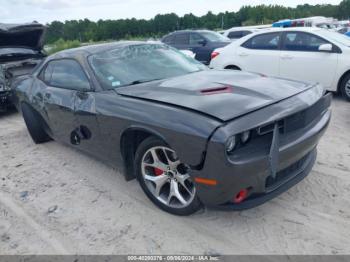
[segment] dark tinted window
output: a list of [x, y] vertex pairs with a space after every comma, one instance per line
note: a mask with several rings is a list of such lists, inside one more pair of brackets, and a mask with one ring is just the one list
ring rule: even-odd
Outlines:
[[269, 33], [267, 34], [263, 34], [253, 37], [247, 41], [242, 45], [243, 47], [251, 49], [268, 50], [278, 50], [279, 48], [280, 37], [280, 33]]
[[175, 44], [182, 45], [188, 45], [189, 43], [189, 34], [187, 33], [180, 33], [182, 34], [178, 34], [174, 35], [174, 39], [173, 43]]
[[253, 32], [249, 31], [245, 30], [246, 31], [237, 31], [231, 32], [228, 34], [228, 38], [233, 39], [238, 39], [243, 37], [252, 33]]
[[324, 44], [328, 44], [329, 42], [315, 35], [309, 34], [310, 33], [298, 32], [290, 32], [285, 34], [284, 45], [284, 50], [295, 51], [318, 51], [320, 45]]
[[201, 41], [204, 41], [205, 39], [201, 36], [200, 35], [195, 33], [191, 33], [190, 36], [190, 45], [199, 45], [200, 40]]
[[[52, 86], [65, 88], [79, 90], [86, 89], [90, 88], [89, 82], [87, 78], [80, 65], [76, 61], [67, 59], [65, 60], [61, 60], [53, 61], [49, 62], [45, 72], [45, 80], [48, 84]], [[47, 81], [46, 78], [46, 70], [48, 75], [52, 69], [51, 79]]]
[[53, 71], [53, 67], [51, 63], [49, 63], [44, 72], [42, 76], [42, 80], [43, 80], [47, 83], [49, 83], [51, 80], [52, 73]]
[[207, 40], [211, 42], [229, 42], [229, 38], [226, 37], [216, 32], [212, 31], [200, 31], [200, 34]]

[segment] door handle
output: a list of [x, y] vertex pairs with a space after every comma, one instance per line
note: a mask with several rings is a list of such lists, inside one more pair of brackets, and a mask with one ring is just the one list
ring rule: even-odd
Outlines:
[[293, 56], [289, 55], [282, 55], [281, 58], [284, 59], [293, 59]]
[[244, 52], [237, 54], [242, 57], [244, 57], [248, 56], [248, 54]]

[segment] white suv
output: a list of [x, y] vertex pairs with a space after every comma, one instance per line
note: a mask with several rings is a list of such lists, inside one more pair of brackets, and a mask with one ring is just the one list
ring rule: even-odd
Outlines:
[[320, 82], [328, 91], [340, 91], [350, 102], [350, 38], [341, 34], [318, 28], [294, 28], [282, 29], [265, 30], [244, 37], [223, 48], [217, 49], [212, 53], [211, 68], [220, 69], [231, 69], [255, 72], [270, 76], [280, 77], [309, 82]]

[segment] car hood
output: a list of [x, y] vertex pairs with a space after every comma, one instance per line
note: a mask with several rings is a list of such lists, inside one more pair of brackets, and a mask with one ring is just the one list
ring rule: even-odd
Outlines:
[[262, 75], [230, 70], [207, 70], [189, 74], [164, 80], [160, 80], [136, 85], [117, 88], [116, 92], [120, 95], [151, 101], [164, 103], [196, 111], [213, 117], [222, 121], [226, 121], [269, 105], [290, 97], [311, 88], [311, 84], [267, 77]]
[[0, 47], [25, 47], [37, 50], [41, 50], [43, 47], [43, 39], [45, 31], [45, 27], [41, 24], [37, 23], [21, 24], [4, 24], [0, 23]]

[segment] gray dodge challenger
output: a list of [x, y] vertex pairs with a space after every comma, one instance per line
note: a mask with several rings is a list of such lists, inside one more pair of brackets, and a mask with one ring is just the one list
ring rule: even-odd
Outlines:
[[136, 178], [148, 198], [161, 209], [176, 215], [189, 215], [203, 206], [232, 210], [248, 209], [261, 204], [289, 189], [308, 175], [316, 160], [316, 147], [330, 120], [330, 110], [331, 96], [319, 85], [272, 78], [257, 74], [227, 70], [211, 70], [193, 59], [166, 45], [154, 43], [130, 42], [118, 42], [74, 49], [61, 52], [46, 58], [30, 75], [17, 78], [15, 82], [15, 104], [22, 114], [30, 134], [35, 143], [42, 143], [53, 139], [72, 146], [115, 167], [124, 167], [124, 174], [127, 181]]

